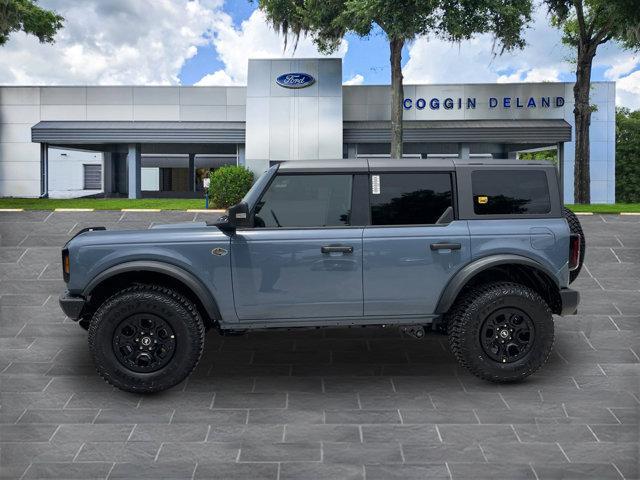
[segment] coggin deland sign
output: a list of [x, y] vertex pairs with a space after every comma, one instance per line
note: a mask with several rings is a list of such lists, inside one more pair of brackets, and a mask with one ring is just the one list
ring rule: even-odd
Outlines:
[[[560, 96], [538, 96], [540, 97], [531, 96], [527, 97], [513, 96], [496, 97], [490, 96], [487, 100], [488, 109], [495, 109], [499, 108], [503, 109], [520, 108], [534, 109], [545, 108], [559, 108], [565, 105], [564, 97]], [[433, 110], [452, 110], [475, 109], [477, 104], [477, 97], [455, 98], [451, 97], [441, 98], [433, 97], [428, 99], [422, 98], [417, 99], [407, 98], [403, 99], [403, 106], [405, 110], [409, 110], [413, 108], [420, 110], [428, 109]], [[282, 74], [276, 78], [276, 83], [282, 87], [293, 89], [298, 89], [307, 87], [315, 83], [315, 78], [307, 73], [297, 72]]]
[[[565, 102], [564, 97], [560, 96], [553, 97], [549, 96], [533, 97], [515, 97], [507, 96], [505, 97], [488, 97], [487, 102], [489, 109], [493, 109], [500, 108], [504, 109], [517, 108], [558, 108], [564, 106]], [[420, 110], [426, 109], [437, 110], [443, 109], [450, 110], [475, 109], [477, 102], [477, 97], [457, 98], [446, 97], [441, 99], [436, 97], [428, 99], [422, 98], [415, 99], [409, 98], [405, 98], [403, 102], [404, 109], [409, 110], [413, 108]]]

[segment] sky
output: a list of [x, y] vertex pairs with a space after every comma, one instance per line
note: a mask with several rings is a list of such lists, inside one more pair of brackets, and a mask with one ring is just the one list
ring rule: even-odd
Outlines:
[[[311, 57], [320, 55], [310, 39], [302, 37], [295, 52], [291, 47], [284, 51], [284, 38], [269, 27], [255, 0], [125, 0], [39, 0], [42, 6], [56, 10], [65, 17], [65, 28], [58, 33], [55, 45], [41, 44], [35, 38], [16, 32], [4, 47], [0, 47], [0, 85], [245, 85], [248, 58]], [[532, 24], [524, 33], [527, 44], [526, 49], [497, 56], [492, 53], [492, 36], [481, 35], [459, 44], [451, 44], [435, 38], [418, 38], [404, 48], [402, 61], [405, 83], [455, 83], [572, 81], [574, 77], [571, 51], [562, 44], [560, 32], [550, 26], [545, 9], [537, 5]], [[332, 56], [343, 58], [343, 83], [348, 84], [390, 84], [389, 46], [383, 34], [378, 30], [365, 39], [348, 34]], [[616, 80], [617, 105], [640, 110], [640, 53], [625, 51], [613, 42], [599, 48], [594, 64], [592, 80]]]

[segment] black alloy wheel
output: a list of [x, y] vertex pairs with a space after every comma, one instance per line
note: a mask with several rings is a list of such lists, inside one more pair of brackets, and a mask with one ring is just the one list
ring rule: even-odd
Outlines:
[[175, 334], [170, 325], [160, 317], [152, 314], [136, 314], [124, 319], [114, 331], [113, 340], [113, 348], [117, 359], [125, 367], [135, 372], [152, 372], [160, 370], [170, 362], [173, 357], [176, 346]]
[[494, 361], [502, 363], [512, 363], [522, 358], [531, 350], [535, 336], [535, 327], [530, 317], [521, 309], [507, 307], [498, 309], [486, 317], [481, 328], [480, 339], [484, 352]]

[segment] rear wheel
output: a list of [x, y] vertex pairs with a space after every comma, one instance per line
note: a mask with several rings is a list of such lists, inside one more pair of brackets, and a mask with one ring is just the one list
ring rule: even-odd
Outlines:
[[451, 349], [461, 365], [480, 378], [495, 382], [508, 382], [520, 380], [530, 375], [540, 368], [547, 360], [553, 344], [554, 330], [551, 311], [545, 301], [535, 291], [521, 284], [506, 282], [501, 282], [468, 289], [462, 293], [449, 315], [449, 340]]
[[584, 233], [580, 221], [574, 212], [563, 206], [563, 215], [569, 226], [571, 233], [580, 235], [580, 251], [579, 264], [575, 270], [570, 271], [569, 283], [571, 283], [578, 277], [584, 261], [585, 255], [586, 243]]
[[204, 342], [204, 325], [195, 305], [185, 297], [170, 289], [157, 286], [137, 285], [118, 292], [103, 303], [98, 309], [91, 320], [89, 328], [89, 345], [99, 374], [109, 383], [123, 390], [134, 392], [148, 393], [168, 389], [185, 379], [195, 367], [202, 353]]

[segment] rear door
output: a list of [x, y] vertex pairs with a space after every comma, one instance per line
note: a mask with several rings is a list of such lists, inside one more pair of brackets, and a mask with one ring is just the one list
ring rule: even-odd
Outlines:
[[363, 235], [364, 260], [363, 267], [364, 313], [368, 316], [393, 315], [428, 315], [433, 313], [441, 293], [450, 279], [470, 258], [470, 241], [467, 221], [456, 220], [454, 205], [453, 173], [446, 171], [428, 172], [373, 172], [370, 176], [370, 194], [371, 224], [365, 228]]
[[231, 239], [233, 284], [236, 311], [240, 320], [291, 319], [302, 319], [348, 317], [363, 317], [362, 278], [362, 238], [363, 226], [353, 226], [352, 201], [355, 175], [350, 173], [330, 174], [286, 174], [278, 173], [258, 201], [255, 210], [255, 227], [237, 231]]

